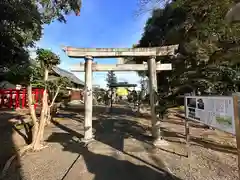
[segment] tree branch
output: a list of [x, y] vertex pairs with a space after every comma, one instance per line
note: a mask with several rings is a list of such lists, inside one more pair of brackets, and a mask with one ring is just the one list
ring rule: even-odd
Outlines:
[[35, 126], [38, 122], [38, 120], [36, 116], [36, 112], [35, 111], [33, 102], [32, 97], [32, 86], [30, 83], [30, 86], [29, 84], [27, 88], [28, 92], [28, 103], [30, 112], [33, 122], [33, 123]]
[[49, 107], [50, 109], [52, 107], [59, 93], [61, 86], [61, 85], [57, 87], [57, 90], [51, 103]]

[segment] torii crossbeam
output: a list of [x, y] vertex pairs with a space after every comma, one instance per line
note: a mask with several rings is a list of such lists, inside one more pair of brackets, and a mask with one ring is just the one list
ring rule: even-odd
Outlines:
[[[82, 48], [64, 47], [63, 49], [69, 57], [78, 58], [85, 58], [85, 64], [80, 64], [74, 67], [72, 71], [78, 72], [85, 71], [85, 93], [84, 104], [85, 108], [84, 127], [84, 141], [88, 141], [93, 138], [92, 129], [92, 71], [137, 71], [148, 70], [150, 86], [150, 98], [152, 121], [152, 134], [155, 139], [158, 140], [161, 138], [160, 131], [157, 121], [155, 109], [156, 105], [155, 93], [157, 92], [157, 78], [156, 74], [157, 70], [171, 70], [171, 64], [164, 64], [156, 63], [156, 56], [170, 56], [175, 55], [175, 50], [178, 50], [178, 45], [173, 45], [169, 46], [148, 48]], [[118, 58], [121, 57], [149, 57], [147, 64], [127, 64], [107, 65], [103, 65], [93, 64], [93, 58]]]
[[63, 48], [69, 57], [76, 58], [83, 58], [87, 56], [90, 56], [96, 58], [108, 58], [127, 57], [142, 57], [159, 56], [174, 55], [175, 50], [178, 48], [178, 45], [172, 45], [170, 46], [157, 47], [147, 48], [78, 48], [70, 47], [68, 46]]
[[[146, 64], [111, 64], [95, 64], [97, 63], [93, 64], [92, 71], [144, 71], [148, 70], [148, 65]], [[168, 70], [172, 70], [172, 64], [163, 64], [157, 63], [156, 65], [156, 69], [157, 71]], [[71, 69], [72, 72], [84, 72], [85, 70], [85, 64], [77, 64], [79, 65], [74, 65]]]

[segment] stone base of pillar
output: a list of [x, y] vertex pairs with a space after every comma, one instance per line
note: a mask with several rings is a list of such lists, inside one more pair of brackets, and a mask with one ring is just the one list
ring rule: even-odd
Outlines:
[[161, 133], [160, 129], [159, 129], [155, 127], [153, 127], [152, 130], [152, 135], [154, 139], [161, 139]]
[[153, 144], [154, 146], [158, 147], [167, 146], [169, 145], [168, 141], [164, 140], [161, 132], [161, 123], [159, 120], [154, 126], [153, 124], [152, 131], [152, 135], [154, 139]]
[[152, 135], [154, 139], [162, 139], [161, 128], [159, 120], [155, 125], [152, 125]]
[[154, 140], [153, 144], [155, 147], [159, 147], [160, 148], [164, 146], [169, 146], [169, 142], [161, 138]]
[[88, 139], [82, 138], [81, 141], [82, 144], [83, 142], [85, 146], [86, 146], [91, 143], [95, 141], [94, 137], [90, 139]]

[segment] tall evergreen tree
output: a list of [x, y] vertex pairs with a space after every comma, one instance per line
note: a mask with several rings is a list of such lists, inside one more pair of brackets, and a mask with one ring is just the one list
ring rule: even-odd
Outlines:
[[[238, 82], [239, 52], [238, 52], [240, 32], [240, 24], [235, 24], [230, 26], [225, 22], [224, 18], [228, 10], [234, 2], [234, 0], [221, 0], [217, 1], [211, 0], [208, 1], [200, 0], [193, 1], [189, 0], [176, 0], [168, 4], [163, 8], [154, 10], [151, 16], [146, 23], [143, 35], [137, 47], [154, 47], [175, 44], [179, 44], [178, 52], [181, 56], [173, 57], [160, 57], [159, 59], [162, 63], [171, 62], [173, 67], [173, 71], [163, 71], [158, 74], [159, 89], [164, 96], [183, 94], [194, 90], [204, 94], [208, 93], [215, 94], [228, 94], [237, 90]], [[134, 58], [139, 63], [147, 60], [142, 58]]]
[[113, 71], [109, 71], [107, 75], [106, 81], [107, 83], [107, 87], [108, 87], [112, 84], [117, 83], [117, 79], [116, 75]]

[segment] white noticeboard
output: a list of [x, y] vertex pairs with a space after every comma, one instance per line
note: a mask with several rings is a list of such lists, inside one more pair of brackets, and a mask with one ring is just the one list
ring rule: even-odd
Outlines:
[[190, 119], [191, 120], [197, 121], [223, 131], [231, 133], [235, 135], [234, 109], [233, 98], [234, 97], [220, 96], [208, 96], [185, 96], [185, 108], [186, 118]]

